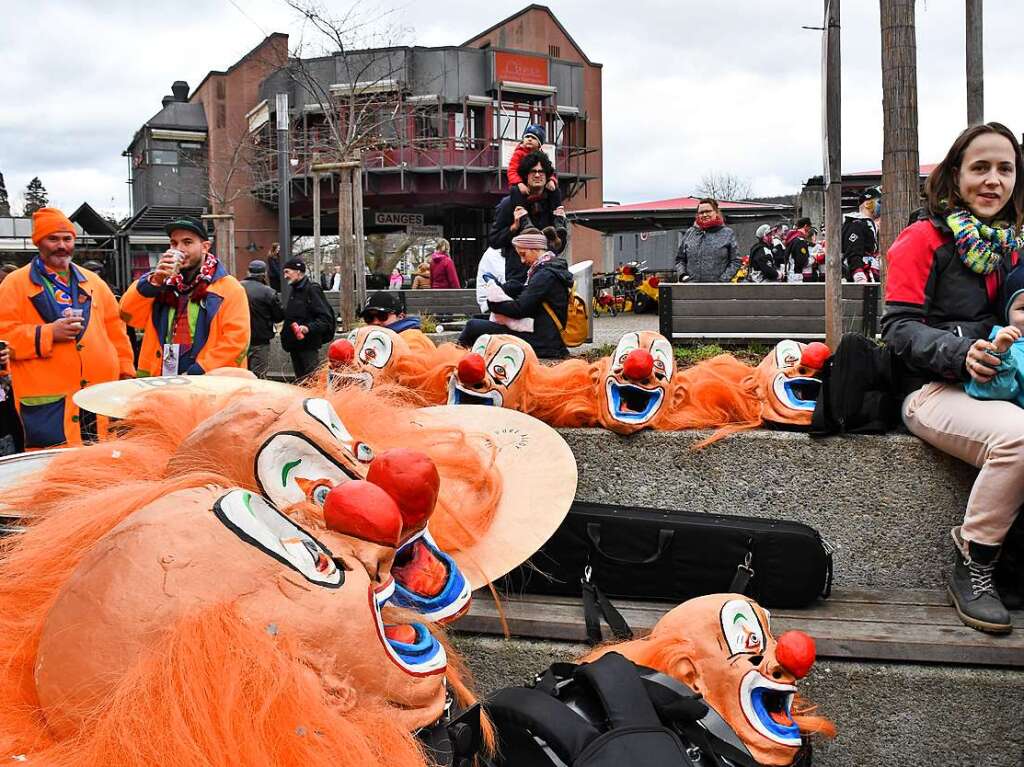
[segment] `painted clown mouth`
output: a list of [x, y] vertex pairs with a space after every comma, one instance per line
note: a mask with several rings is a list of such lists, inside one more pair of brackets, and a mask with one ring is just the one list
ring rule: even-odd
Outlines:
[[446, 668], [447, 660], [444, 648], [422, 623], [399, 624], [385, 624], [381, 616], [381, 610], [395, 594], [396, 586], [394, 579], [389, 579], [388, 583], [375, 589], [372, 585], [369, 591], [369, 600], [375, 616], [378, 635], [391, 660], [403, 670], [411, 675], [420, 677], [443, 673]]
[[429, 621], [449, 621], [462, 615], [469, 607], [471, 600], [470, 585], [452, 558], [441, 550], [432, 539], [428, 530], [425, 529], [400, 547], [391, 570], [395, 580], [393, 605], [413, 609]]
[[786, 746], [797, 747], [801, 745], [800, 731], [792, 716], [791, 709], [796, 690], [796, 686], [777, 683], [765, 678], [758, 670], [753, 670], [744, 677], [741, 683], [739, 693], [741, 706], [745, 716], [752, 727], [767, 739]]
[[821, 379], [809, 377], [788, 377], [780, 373], [775, 379], [773, 385], [775, 395], [783, 404], [794, 410], [814, 410], [821, 390]]
[[449, 380], [448, 405], [464, 404], [503, 407], [503, 395], [498, 390], [483, 391], [477, 392], [462, 386], [454, 373]]
[[609, 377], [606, 387], [609, 415], [615, 420], [626, 423], [642, 423], [650, 419], [659, 408], [664, 396], [664, 390], [660, 388], [649, 389], [632, 384], [619, 383]]
[[350, 371], [334, 371], [332, 370], [328, 372], [329, 382], [333, 388], [341, 388], [349, 386], [368, 390], [372, 390], [375, 380], [372, 374], [368, 372]]

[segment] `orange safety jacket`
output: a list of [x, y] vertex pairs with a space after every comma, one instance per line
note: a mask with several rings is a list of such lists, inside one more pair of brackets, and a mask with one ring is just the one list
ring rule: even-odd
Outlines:
[[[83, 312], [84, 328], [77, 341], [54, 342], [52, 324], [44, 317], [48, 313], [44, 286], [29, 264], [8, 275], [0, 285], [0, 338], [8, 343], [11, 354], [10, 372], [16, 405], [24, 428], [26, 449], [79, 445], [83, 442], [83, 430], [88, 434], [97, 428], [89, 416], [84, 418], [70, 396], [85, 386], [134, 376], [133, 354], [124, 323], [120, 320], [117, 302], [109, 287], [93, 272], [71, 263], [78, 281], [78, 303]], [[98, 427], [101, 432], [105, 424], [101, 418]]]
[[[220, 367], [245, 367], [250, 339], [250, 321], [247, 295], [241, 284], [218, 263], [212, 280], [203, 299], [188, 305], [190, 327], [193, 339], [186, 369], [178, 369], [179, 374], [201, 374]], [[147, 273], [131, 284], [121, 299], [120, 308], [122, 318], [129, 326], [145, 330], [138, 361], [138, 377], [159, 376], [163, 370], [163, 347], [173, 333], [175, 307], [155, 299], [168, 288], [150, 284]]]

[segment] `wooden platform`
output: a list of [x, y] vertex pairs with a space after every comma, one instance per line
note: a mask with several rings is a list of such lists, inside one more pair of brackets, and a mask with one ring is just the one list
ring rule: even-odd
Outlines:
[[[1024, 613], [1014, 613], [1014, 632], [1005, 636], [987, 635], [964, 626], [946, 600], [945, 592], [936, 590], [878, 590], [836, 589], [830, 598], [804, 610], [771, 610], [773, 633], [777, 636], [788, 629], [800, 629], [815, 638], [819, 657], [849, 660], [887, 661], [1024, 668]], [[580, 599], [524, 595], [504, 599], [504, 614], [513, 637], [581, 642], [587, 638]], [[470, 612], [455, 625], [459, 633], [502, 635], [498, 611], [489, 592], [476, 592]], [[613, 602], [638, 637], [649, 632], [655, 623], [673, 605], [665, 603], [617, 601]], [[604, 626], [606, 640], [611, 638]]]

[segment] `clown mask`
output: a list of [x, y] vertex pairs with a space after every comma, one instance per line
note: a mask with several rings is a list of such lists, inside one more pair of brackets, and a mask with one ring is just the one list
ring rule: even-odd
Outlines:
[[391, 587], [397, 604], [416, 610], [432, 621], [451, 619], [467, 609], [471, 598], [469, 585], [452, 559], [434, 544], [426, 528], [438, 491], [436, 470], [426, 457], [413, 451], [389, 451], [377, 457], [368, 445], [355, 439], [327, 400], [318, 398], [274, 400], [248, 398], [235, 403], [205, 422], [183, 441], [175, 460], [193, 467], [207, 464], [223, 469], [222, 445], [232, 445], [239, 473], [231, 478], [243, 485], [257, 487], [267, 503], [319, 535], [325, 530], [324, 510], [329, 493], [351, 482], [367, 479], [390, 492], [399, 486], [394, 478], [424, 476], [426, 471], [412, 471], [426, 461], [434, 472], [431, 492], [410, 493], [418, 502], [400, 501], [402, 533], [391, 556], [384, 562], [381, 577], [388, 576], [396, 555], [401, 565], [394, 574], [398, 584]]
[[401, 335], [389, 329], [377, 326], [365, 326], [349, 332], [346, 340], [353, 346], [351, 361], [346, 365], [332, 366], [332, 373], [336, 376], [345, 375], [349, 380], [360, 384], [369, 389], [377, 382], [394, 380], [395, 364], [413, 352]]
[[727, 721], [760, 765], [789, 765], [802, 745], [800, 729], [792, 714], [792, 707], [797, 681], [808, 673], [815, 659], [814, 643], [807, 635], [796, 631], [787, 632], [778, 641], [771, 635], [768, 612], [748, 598], [733, 594], [719, 594], [692, 599], [673, 609], [658, 622], [646, 642], [665, 645], [665, 656], [673, 657], [674, 667], [662, 670], [680, 679], [702, 695], [710, 706]]
[[605, 428], [624, 434], [632, 433], [649, 426], [664, 404], [674, 372], [674, 358], [670, 341], [652, 330], [623, 334], [611, 359], [602, 360], [599, 364], [604, 372], [599, 379], [599, 410], [596, 418]]
[[818, 341], [807, 345], [791, 340], [783, 340], [761, 362], [755, 372], [757, 386], [762, 405], [762, 418], [766, 423], [794, 427], [806, 427], [810, 425], [821, 386], [820, 372], [830, 355], [828, 347]]
[[[105, 536], [86, 556], [61, 592], [47, 618], [40, 639], [35, 685], [50, 728], [72, 732], [84, 723], [80, 720], [157, 649], [180, 622], [205, 610], [229, 609], [231, 617], [274, 638], [277, 650], [305, 667], [321, 686], [326, 700], [347, 711], [369, 696], [392, 703], [405, 725], [413, 728], [433, 722], [445, 707], [445, 650], [421, 623], [385, 626], [380, 614], [394, 584], [385, 573], [401, 526], [396, 508], [378, 488], [377, 504], [366, 510], [373, 524], [347, 522], [344, 529], [313, 535], [248, 490], [208, 487], [177, 491], [140, 509]], [[351, 533], [355, 526], [363, 530], [361, 539]]]
[[517, 383], [526, 367], [539, 365], [535, 352], [525, 341], [510, 335], [490, 335], [484, 334], [477, 339], [468, 355], [462, 358], [448, 379], [448, 404], [474, 404], [518, 409], [521, 395]]

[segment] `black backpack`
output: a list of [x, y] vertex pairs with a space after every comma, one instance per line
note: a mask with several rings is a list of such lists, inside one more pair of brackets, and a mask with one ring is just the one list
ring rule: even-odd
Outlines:
[[[533, 688], [506, 688], [492, 695], [484, 706], [495, 725], [499, 742], [494, 767], [653, 767], [756, 767], [756, 762], [728, 724], [695, 693], [680, 681], [654, 670], [634, 664], [619, 654], [611, 651], [594, 662], [580, 665], [557, 663], [536, 678]], [[810, 765], [810, 746], [804, 746], [794, 764]]]
[[897, 370], [891, 351], [859, 333], [844, 334], [834, 354], [829, 358], [819, 376], [822, 382], [811, 424], [810, 433], [815, 436], [839, 434], [884, 433], [898, 426], [901, 420], [900, 409], [902, 399], [899, 393]]
[[338, 315], [330, 301], [326, 296], [319, 284], [311, 280], [309, 282], [309, 288], [306, 293], [306, 307], [308, 316], [312, 316], [314, 312], [313, 302], [319, 303], [322, 308], [325, 308], [330, 317], [330, 329], [322, 334], [317, 340], [318, 345], [330, 344], [334, 339], [336, 331]]

